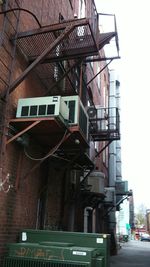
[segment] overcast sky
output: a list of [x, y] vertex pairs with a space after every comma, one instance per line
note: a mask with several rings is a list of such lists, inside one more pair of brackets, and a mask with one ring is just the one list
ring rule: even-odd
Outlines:
[[148, 208], [150, 208], [150, 73], [149, 69], [150, 49], [149, 24], [150, 26], [149, 0], [140, 1], [122, 0], [95, 0], [98, 12], [103, 13], [115, 13], [116, 15], [119, 38], [121, 59], [115, 61], [115, 67], [119, 75], [121, 84], [120, 88], [121, 92], [121, 131], [122, 161], [122, 172], [123, 180], [129, 180], [129, 188], [133, 189], [135, 202], [136, 207], [143, 203]]

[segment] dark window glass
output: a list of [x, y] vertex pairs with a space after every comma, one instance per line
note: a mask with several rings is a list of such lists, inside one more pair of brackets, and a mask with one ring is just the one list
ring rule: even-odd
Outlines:
[[47, 115], [53, 115], [55, 112], [55, 105], [48, 105], [47, 111]]
[[29, 106], [23, 106], [21, 112], [21, 116], [28, 116], [29, 108]]
[[38, 115], [45, 115], [46, 113], [46, 105], [40, 105], [39, 108]]
[[75, 101], [73, 100], [71, 101], [69, 101], [69, 107], [68, 105], [69, 109], [69, 122], [71, 123], [75, 123]]
[[34, 116], [37, 115], [37, 106], [31, 106], [30, 109], [30, 116]]
[[80, 108], [79, 123], [80, 128], [86, 137], [87, 134], [87, 118], [83, 109], [81, 105]]

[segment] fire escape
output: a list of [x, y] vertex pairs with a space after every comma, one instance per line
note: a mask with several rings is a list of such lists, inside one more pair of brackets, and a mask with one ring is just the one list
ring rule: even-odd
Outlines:
[[[78, 95], [80, 100], [84, 93], [83, 88], [87, 91], [87, 85], [84, 79], [84, 64], [92, 59], [94, 61], [105, 61], [119, 58], [119, 56], [112, 58], [102, 58], [99, 53], [101, 49], [113, 39], [116, 45], [118, 52], [118, 38], [116, 24], [114, 15], [114, 20], [115, 30], [112, 32], [100, 33], [98, 25], [99, 14], [96, 13], [92, 19], [75, 19], [66, 21], [64, 20], [57, 24], [49, 25], [43, 27], [40, 25], [35, 29], [31, 29], [30, 31], [20, 32], [16, 35], [11, 37], [11, 40], [25, 57], [28, 65], [18, 78], [12, 82], [7, 91], [10, 95], [26, 78], [30, 73], [34, 71], [40, 80], [46, 90], [41, 97], [52, 96], [73, 96]], [[85, 133], [81, 126], [83, 122], [72, 125], [63, 122], [59, 119], [55, 117], [42, 117], [14, 118], [9, 120], [9, 131], [14, 133], [7, 140], [7, 145], [14, 141], [16, 141], [28, 134], [32, 136], [41, 145], [50, 148], [46, 151], [46, 155], [37, 163], [33, 167], [26, 176], [39, 167], [44, 160], [49, 157], [60, 165], [64, 166], [64, 163], [72, 168], [85, 170], [88, 174], [84, 177], [84, 181], [89, 173], [94, 169], [94, 165], [87, 152], [89, 148], [89, 141], [88, 133], [94, 142], [99, 141], [106, 141], [110, 142], [119, 139], [119, 114], [117, 109], [113, 110], [109, 109], [99, 109], [92, 107], [88, 109], [89, 120], [86, 124], [90, 126]], [[4, 91], [1, 96], [4, 100], [8, 95]], [[81, 109], [79, 108], [78, 116], [81, 117]]]

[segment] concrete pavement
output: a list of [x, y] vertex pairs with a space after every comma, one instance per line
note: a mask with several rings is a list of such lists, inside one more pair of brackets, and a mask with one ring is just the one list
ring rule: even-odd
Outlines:
[[122, 248], [118, 251], [118, 255], [114, 256], [111, 256], [111, 263], [110, 267], [150, 267], [150, 242], [146, 242], [140, 241], [131, 240], [131, 241], [124, 243], [121, 244]]

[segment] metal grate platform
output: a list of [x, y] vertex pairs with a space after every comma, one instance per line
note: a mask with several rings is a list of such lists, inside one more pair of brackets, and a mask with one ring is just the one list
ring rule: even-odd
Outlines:
[[[95, 56], [99, 56], [99, 50], [105, 46], [116, 34], [116, 32], [104, 33], [100, 34], [98, 27], [93, 27], [91, 19], [87, 19], [76, 19], [56, 24], [51, 25], [25, 32], [18, 33], [17, 37], [12, 37], [11, 40], [16, 42], [17, 47], [22, 51], [29, 63], [29, 64], [34, 63], [34, 68], [44, 86], [48, 89], [45, 94], [49, 93], [56, 94], [61, 93], [63, 95], [78, 93], [75, 83], [76, 78], [71, 76], [76, 74], [76, 65], [74, 69], [72, 65], [76, 64], [77, 60], [85, 59], [87, 57]], [[50, 47], [54, 47], [44, 57], [43, 54]], [[40, 64], [34, 62], [40, 58]], [[71, 28], [66, 34], [66, 32], [69, 27]], [[68, 71], [71, 67], [73, 71]], [[54, 45], [56, 41], [57, 45]], [[65, 75], [65, 79], [64, 79], [63, 75]], [[59, 37], [61, 39], [58, 41]]]
[[98, 53], [98, 46], [96, 42], [97, 35], [93, 35], [93, 33], [91, 29], [90, 24], [88, 19], [77, 19], [79, 20], [74, 20], [67, 22], [52, 25], [43, 27], [36, 30], [25, 32], [19, 33], [16, 40], [18, 46], [23, 52], [27, 57], [29, 61], [32, 61], [38, 56], [51, 44], [56, 40], [61, 33], [63, 33], [68, 26], [73, 26], [73, 30], [68, 35], [51, 53], [47, 55], [46, 60], [49, 61], [54, 62], [58, 60], [62, 60], [70, 58], [74, 58], [86, 55]]

